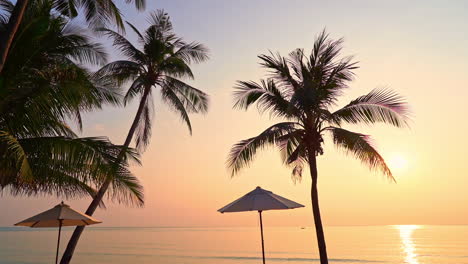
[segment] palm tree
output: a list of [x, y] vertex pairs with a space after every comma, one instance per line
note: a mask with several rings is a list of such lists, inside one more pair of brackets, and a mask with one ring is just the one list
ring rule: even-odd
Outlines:
[[281, 151], [284, 163], [292, 167], [293, 180], [302, 177], [304, 164], [308, 163], [312, 181], [311, 192], [312, 208], [321, 263], [328, 263], [326, 247], [319, 206], [317, 185], [318, 177], [316, 156], [323, 154], [324, 135], [329, 133], [334, 144], [361, 161], [371, 169], [379, 170], [391, 180], [395, 179], [382, 157], [373, 146], [369, 135], [353, 132], [342, 128], [342, 124], [374, 124], [380, 121], [397, 127], [406, 127], [408, 115], [407, 105], [402, 97], [387, 89], [377, 89], [352, 101], [341, 109], [335, 111], [331, 110], [354, 76], [353, 71], [357, 66], [351, 57], [340, 59], [342, 40], [331, 41], [324, 30], [316, 39], [310, 57], [306, 56], [303, 49], [296, 49], [286, 57], [272, 54], [259, 56], [262, 66], [270, 70], [271, 76], [259, 83], [254, 82], [239, 81], [234, 94], [236, 99], [235, 108], [247, 109], [255, 103], [261, 112], [268, 112], [273, 116], [286, 120], [273, 125], [257, 136], [240, 141], [232, 147], [228, 159], [228, 166], [234, 175], [250, 164], [258, 150], [268, 145], [277, 145]]
[[[4, 69], [5, 77], [0, 89], [0, 192], [8, 190], [15, 195], [55, 194], [59, 196], [72, 197], [96, 194], [95, 186], [99, 186], [113, 173], [112, 192], [110, 196], [118, 201], [142, 205], [143, 199], [142, 188], [136, 179], [128, 170], [128, 161], [139, 157], [134, 151], [125, 147], [112, 145], [106, 138], [78, 138], [66, 123], [71, 117], [81, 126], [81, 112], [100, 108], [105, 104], [119, 104], [119, 96], [110, 84], [89, 72], [78, 64], [90, 62], [96, 64], [104, 63], [106, 57], [101, 46], [93, 42], [83, 34], [84, 30], [68, 22], [63, 17], [50, 15], [53, 2], [46, 0], [36, 0], [33, 5], [28, 6], [24, 18], [26, 23], [21, 25], [11, 48], [12, 57], [8, 59]], [[118, 153], [125, 152], [124, 161], [117, 169], [113, 169]], [[6, 21], [0, 21], [0, 28], [6, 25]]]
[[[78, 10], [82, 9], [86, 21], [92, 26], [101, 26], [110, 23], [114, 23], [118, 28], [123, 29], [124, 27], [120, 11], [112, 0], [54, 0], [53, 4], [54, 10], [70, 18], [75, 18], [78, 14]], [[28, 5], [35, 3], [28, 0], [17, 0], [15, 6], [8, 0], [0, 0], [0, 6], [8, 9], [11, 14], [8, 18], [6, 25], [0, 33], [0, 73], [2, 73], [9, 51], [11, 45], [19, 27], [23, 19], [23, 17]], [[138, 10], [143, 10], [145, 7], [145, 0], [125, 0], [126, 3], [134, 2], [135, 5]]]
[[[195, 42], [187, 43], [181, 38], [174, 35], [172, 24], [168, 15], [162, 9], [150, 15], [149, 20], [151, 24], [143, 34], [133, 24], [127, 23], [137, 35], [141, 50], [136, 47], [120, 34], [110, 29], [101, 29], [102, 33], [113, 40], [113, 45], [121, 51], [128, 60], [121, 60], [109, 63], [98, 72], [101, 76], [109, 78], [120, 84], [131, 82], [130, 86], [124, 98], [125, 103], [137, 96], [140, 96], [138, 109], [123, 146], [128, 147], [135, 136], [136, 148], [142, 150], [148, 145], [151, 134], [152, 117], [153, 111], [152, 94], [156, 89], [160, 92], [162, 100], [173, 108], [187, 125], [191, 134], [192, 128], [188, 113], [206, 113], [208, 108], [208, 96], [203, 92], [183, 82], [180, 78], [194, 78], [189, 64], [202, 62], [208, 59], [207, 50], [203, 45]], [[69, 263], [80, 236], [84, 229], [83, 227], [77, 227], [74, 232], [62, 257], [61, 264]], [[110, 181], [106, 181], [101, 187], [85, 213], [92, 216], [96, 209], [107, 189]]]

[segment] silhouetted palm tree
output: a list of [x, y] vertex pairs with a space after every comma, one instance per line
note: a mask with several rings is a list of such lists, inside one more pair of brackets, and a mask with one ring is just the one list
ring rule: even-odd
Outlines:
[[[131, 83], [125, 98], [125, 103], [137, 96], [141, 96], [137, 112], [124, 143], [125, 148], [130, 145], [134, 136], [137, 148], [141, 150], [148, 145], [150, 139], [153, 109], [152, 93], [156, 91], [160, 92], [162, 100], [173, 108], [187, 125], [191, 134], [192, 129], [188, 113], [206, 113], [208, 108], [208, 96], [203, 92], [183, 82], [178, 78], [194, 78], [189, 65], [193, 62], [198, 63], [208, 59], [207, 50], [203, 45], [193, 42], [187, 43], [173, 33], [172, 24], [167, 13], [160, 10], [151, 14], [149, 20], [152, 25], [143, 33], [139, 32], [132, 24], [128, 23], [129, 27], [137, 34], [141, 50], [137, 48], [122, 35], [110, 29], [101, 29], [102, 33], [113, 39], [113, 45], [121, 51], [128, 59], [112, 62], [104, 66], [97, 74], [114, 80], [119, 84]], [[69, 263], [80, 236], [85, 228], [77, 226], [70, 240], [61, 261], [62, 264]], [[111, 182], [107, 181], [103, 184], [85, 213], [92, 216]]]
[[[116, 6], [113, 0], [52, 0], [54, 10], [69, 18], [73, 18], [77, 16], [80, 9], [83, 11], [86, 21], [92, 26], [102, 26], [111, 22], [115, 23], [116, 26], [123, 29], [124, 27], [120, 11]], [[6, 25], [0, 32], [0, 73], [2, 73], [11, 44], [22, 21], [24, 14], [29, 4], [34, 4], [34, 1], [24, 0], [17, 0], [14, 5], [8, 0], [0, 0], [0, 6], [4, 9], [8, 10], [11, 15], [7, 17]], [[125, 0], [126, 3], [134, 2], [137, 9], [142, 11], [145, 7], [145, 0]]]
[[[118, 92], [107, 83], [80, 66], [80, 63], [105, 64], [106, 56], [101, 45], [94, 43], [84, 34], [85, 30], [57, 15], [51, 15], [52, 3], [46, 0], [37, 0], [29, 6], [24, 16], [25, 23], [19, 27], [18, 36], [14, 39], [11, 51], [12, 56], [8, 59], [4, 69], [5, 75], [0, 90], [0, 191], [8, 190], [15, 195], [53, 194], [68, 197], [95, 195], [95, 187], [100, 185], [113, 173], [113, 188], [111, 196], [121, 201], [133, 202], [139, 205], [143, 203], [142, 189], [137, 180], [128, 170], [126, 162], [122, 162], [117, 171], [111, 167], [120, 152], [126, 150], [125, 159], [135, 158], [137, 154], [133, 150], [114, 145], [104, 138], [78, 138], [66, 123], [72, 119], [81, 127], [81, 112], [102, 108], [104, 104], [119, 104]], [[0, 23], [0, 28], [7, 24], [3, 19]]]
[[353, 70], [358, 67], [351, 57], [339, 59], [342, 40], [330, 40], [324, 30], [316, 39], [310, 56], [306, 56], [303, 49], [298, 49], [290, 53], [288, 57], [272, 54], [259, 56], [262, 66], [270, 70], [271, 76], [260, 83], [239, 81], [235, 93], [235, 108], [247, 109], [255, 103], [261, 112], [268, 112], [273, 116], [286, 120], [271, 126], [257, 136], [241, 141], [233, 146], [229, 154], [228, 165], [234, 175], [242, 168], [248, 166], [258, 151], [268, 145], [275, 145], [280, 148], [285, 164], [292, 166], [292, 173], [294, 180], [302, 176], [304, 163], [309, 165], [312, 182], [311, 191], [312, 207], [321, 262], [323, 264], [328, 263], [325, 239], [320, 215], [317, 186], [318, 176], [316, 156], [323, 154], [322, 146], [325, 134], [329, 134], [334, 144], [355, 157], [371, 168], [382, 171], [390, 180], [395, 180], [382, 157], [373, 146], [369, 136], [344, 129], [341, 125], [345, 123], [356, 124], [371, 124], [382, 122], [398, 127], [407, 126], [407, 105], [403, 98], [388, 89], [376, 89], [354, 100], [339, 110], [332, 110], [343, 91], [348, 87], [347, 83], [353, 79]]

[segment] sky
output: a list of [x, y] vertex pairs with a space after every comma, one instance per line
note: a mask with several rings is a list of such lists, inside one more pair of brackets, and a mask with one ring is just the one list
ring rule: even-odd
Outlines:
[[[238, 141], [256, 135], [275, 121], [267, 115], [261, 116], [254, 107], [248, 111], [234, 110], [232, 93], [236, 80], [258, 80], [267, 74], [259, 65], [258, 55], [274, 51], [285, 55], [296, 48], [303, 48], [309, 53], [315, 38], [325, 27], [333, 39], [344, 37], [344, 56], [353, 55], [359, 64], [355, 79], [339, 102], [339, 107], [377, 87], [388, 87], [405, 96], [410, 105], [412, 118], [409, 129], [398, 129], [383, 125], [373, 126], [347, 126], [350, 130], [372, 135], [378, 149], [393, 170], [397, 183], [390, 183], [381, 175], [371, 172], [358, 161], [336, 149], [326, 137], [324, 155], [318, 158], [320, 204], [324, 225], [462, 224], [468, 224], [467, 161], [468, 141], [464, 140], [468, 125], [465, 121], [468, 92], [468, 39], [466, 35], [468, 28], [467, 1], [285, 1], [249, 0], [229, 1], [208, 0], [192, 1], [178, 0], [148, 1], [146, 12], [138, 13], [131, 5], [119, 4], [127, 20], [143, 30], [147, 27], [146, 18], [150, 11], [163, 8], [170, 14], [176, 33], [189, 41], [200, 41], [210, 49], [210, 61], [193, 67], [196, 79], [188, 83], [210, 94], [210, 109], [207, 115], [192, 115], [193, 136], [174, 113], [155, 97], [156, 112], [151, 143], [142, 157], [143, 165], [131, 168], [145, 186], [145, 208], [132, 208], [109, 203], [107, 210], [100, 210], [94, 215], [106, 226], [255, 226], [258, 222], [256, 213], [219, 214], [216, 210], [259, 186], [303, 204], [305, 208], [264, 213], [264, 224], [274, 226], [313, 226], [310, 197], [310, 176], [306, 172], [301, 182], [293, 183], [289, 169], [282, 165], [279, 153], [274, 148], [261, 151], [251, 166], [232, 179], [225, 163], [230, 147]], [[125, 108], [108, 108], [85, 115], [82, 136], [108, 136], [115, 144], [122, 144], [136, 112], [136, 101]], [[0, 226], [8, 226], [51, 207], [61, 201], [58, 197], [12, 197], [3, 194], [0, 201], [0, 219]], [[65, 201], [76, 209], [85, 210], [91, 198]], [[121, 55], [109, 48], [112, 59], [121, 59]], [[127, 34], [132, 41], [136, 36]]]

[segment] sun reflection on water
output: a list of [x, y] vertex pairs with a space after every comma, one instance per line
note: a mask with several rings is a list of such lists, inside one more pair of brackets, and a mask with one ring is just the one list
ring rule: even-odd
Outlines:
[[406, 256], [405, 257], [405, 263], [412, 264], [419, 264], [417, 257], [418, 256], [415, 252], [415, 245], [413, 241], [413, 236], [412, 238], [413, 231], [420, 228], [420, 226], [416, 225], [398, 225], [400, 226], [396, 226], [396, 227], [399, 231], [402, 244], [402, 248]]

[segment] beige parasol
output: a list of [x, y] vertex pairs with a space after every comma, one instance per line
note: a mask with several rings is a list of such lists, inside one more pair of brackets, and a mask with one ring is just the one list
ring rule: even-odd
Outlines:
[[63, 226], [80, 226], [97, 224], [102, 222], [87, 215], [77, 211], [73, 209], [62, 201], [61, 203], [50, 209], [32, 217], [15, 224], [15, 226], [25, 226], [34, 228], [49, 227], [59, 227], [59, 228], [56, 257], [56, 264], [58, 261], [58, 255], [60, 242], [61, 228]]
[[258, 187], [245, 195], [222, 208], [217, 211], [222, 213], [233, 212], [254, 211], [258, 211], [260, 220], [261, 239], [262, 245], [262, 254], [263, 264], [265, 264], [264, 242], [263, 235], [262, 211], [269, 210], [273, 210], [292, 209], [301, 207], [305, 206], [275, 194], [270, 191]]

